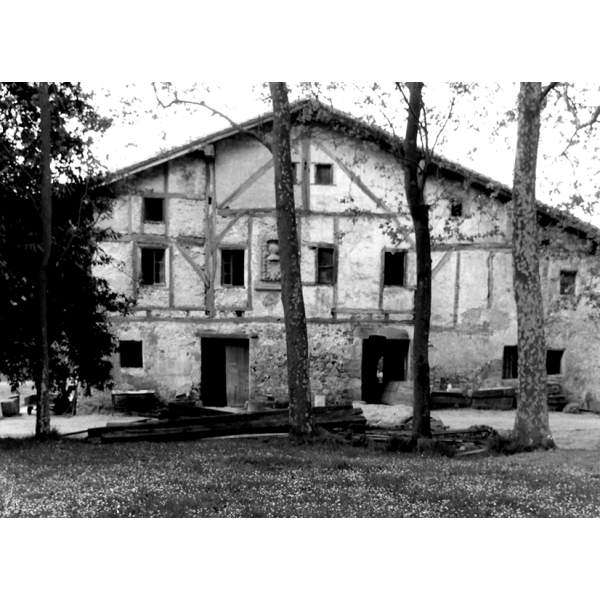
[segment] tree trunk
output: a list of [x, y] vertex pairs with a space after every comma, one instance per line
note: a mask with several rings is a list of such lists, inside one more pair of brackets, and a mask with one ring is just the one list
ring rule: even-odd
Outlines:
[[293, 438], [300, 439], [310, 435], [313, 431], [311, 415], [311, 400], [309, 370], [309, 356], [305, 312], [302, 289], [297, 228], [293, 190], [293, 177], [290, 144], [291, 123], [287, 89], [285, 82], [270, 82], [270, 89], [273, 107], [273, 129], [272, 150], [274, 162], [277, 224], [279, 243], [282, 287], [281, 291], [284, 313], [286, 337], [289, 402], [290, 433]]
[[417, 145], [420, 117], [422, 109], [422, 82], [409, 83], [409, 102], [406, 133], [404, 141], [404, 163], [405, 189], [414, 228], [417, 269], [417, 279], [414, 297], [414, 326], [412, 350], [413, 370], [413, 438], [424, 437], [431, 437], [430, 418], [430, 371], [428, 354], [431, 311], [431, 246], [429, 226], [429, 209], [424, 198], [425, 171]]
[[41, 178], [41, 215], [42, 241], [42, 255], [39, 272], [39, 317], [40, 339], [40, 368], [37, 411], [36, 412], [36, 437], [44, 437], [50, 433], [49, 391], [50, 383], [49, 354], [48, 325], [48, 268], [52, 246], [52, 209], [50, 164], [51, 154], [51, 109], [47, 82], [42, 82], [39, 87], [39, 98], [41, 114], [41, 124], [40, 131], [42, 171]]
[[519, 386], [517, 410], [514, 428], [514, 437], [517, 448], [528, 449], [554, 447], [548, 419], [546, 378], [546, 351], [544, 327], [543, 306], [539, 270], [537, 224], [537, 214], [535, 201], [536, 166], [540, 129], [541, 83], [521, 83], [518, 104], [518, 133], [513, 185], [513, 241], [514, 287], [517, 312], [518, 334], [518, 368]]

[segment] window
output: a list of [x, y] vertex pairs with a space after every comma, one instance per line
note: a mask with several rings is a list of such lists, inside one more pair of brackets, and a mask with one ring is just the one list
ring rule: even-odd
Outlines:
[[548, 349], [546, 359], [546, 370], [548, 375], [555, 375], [561, 373], [561, 367], [562, 357], [565, 350], [556, 350]]
[[165, 284], [165, 248], [141, 248], [141, 260], [142, 284], [146, 285]]
[[144, 198], [144, 208], [143, 212], [144, 218], [144, 222], [164, 222], [164, 198], [150, 198], [146, 197], [148, 198]]
[[143, 368], [142, 341], [130, 341], [121, 340], [119, 344], [120, 366], [123, 368]]
[[315, 164], [315, 185], [333, 185], [333, 165], [320, 163], [321, 164]]
[[221, 284], [225, 286], [244, 286], [244, 249], [221, 249]]
[[575, 287], [577, 271], [560, 271], [560, 295], [575, 295]]
[[505, 346], [503, 354], [503, 379], [516, 379], [518, 376], [518, 346]]
[[292, 162], [292, 172], [293, 184], [295, 185], [300, 184], [300, 164], [297, 162]]
[[458, 201], [451, 201], [450, 208], [450, 213], [452, 218], [458, 218], [462, 217], [463, 213], [463, 206], [462, 202]]
[[333, 285], [335, 281], [335, 249], [330, 247], [318, 247], [316, 259], [317, 261], [317, 272], [316, 283], [318, 284]]
[[405, 270], [406, 252], [402, 251], [395, 252], [384, 252], [384, 285], [389, 286], [405, 286]]

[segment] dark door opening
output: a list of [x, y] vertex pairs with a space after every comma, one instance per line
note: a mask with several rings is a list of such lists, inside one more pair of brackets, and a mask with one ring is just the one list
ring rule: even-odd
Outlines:
[[388, 384], [393, 381], [406, 381], [407, 375], [409, 340], [405, 339], [388, 339], [382, 336], [373, 336], [363, 340], [362, 355], [362, 398], [364, 402], [376, 403], [380, 402]]
[[201, 343], [201, 398], [204, 406], [222, 406], [243, 407], [248, 400], [249, 390], [249, 339], [202, 338]]

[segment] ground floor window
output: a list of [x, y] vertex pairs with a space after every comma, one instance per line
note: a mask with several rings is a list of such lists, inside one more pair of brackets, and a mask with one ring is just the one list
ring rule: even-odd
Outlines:
[[503, 353], [503, 379], [516, 379], [518, 376], [518, 346], [505, 346]]
[[142, 368], [143, 364], [142, 341], [125, 340], [121, 340], [119, 344], [120, 366], [123, 368]]
[[548, 375], [553, 375], [561, 373], [561, 366], [564, 350], [560, 349], [548, 349], [546, 357], [546, 370]]
[[148, 285], [165, 284], [165, 248], [141, 248], [141, 260], [142, 284]]

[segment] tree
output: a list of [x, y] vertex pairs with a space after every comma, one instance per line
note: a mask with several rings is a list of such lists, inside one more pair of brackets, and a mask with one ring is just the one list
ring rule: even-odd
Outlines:
[[521, 83], [518, 101], [518, 129], [512, 200], [514, 289], [517, 311], [519, 361], [518, 366], [519, 387], [517, 409], [514, 427], [514, 440], [518, 447], [527, 449], [538, 448], [549, 448], [554, 446], [549, 426], [545, 367], [546, 353], [543, 306], [539, 268], [536, 197], [535, 193], [538, 146], [540, 134], [540, 115], [547, 90], [543, 92], [540, 82]]
[[406, 133], [403, 143], [404, 156], [403, 161], [405, 190], [414, 229], [417, 270], [416, 290], [414, 296], [414, 328], [412, 349], [413, 365], [413, 437], [431, 437], [430, 418], [430, 388], [429, 339], [431, 312], [431, 244], [429, 226], [429, 207], [425, 201], [424, 192], [427, 165], [417, 145], [420, 123], [420, 118], [423, 107], [422, 90], [423, 82], [407, 83], [409, 94]]
[[41, 206], [40, 217], [42, 229], [41, 258], [38, 289], [40, 339], [39, 343], [41, 356], [40, 363], [40, 371], [36, 379], [38, 390], [38, 399], [36, 415], [36, 436], [47, 436], [50, 432], [49, 388], [50, 388], [48, 326], [48, 269], [52, 248], [52, 198], [50, 165], [51, 159], [51, 109], [47, 81], [39, 84], [39, 98], [41, 118], [40, 131], [41, 165]]
[[[125, 312], [129, 304], [127, 299], [111, 292], [106, 281], [93, 276], [92, 267], [109, 261], [98, 245], [113, 233], [99, 225], [100, 220], [111, 208], [111, 189], [99, 187], [101, 171], [89, 152], [88, 132], [102, 132], [109, 125], [93, 109], [89, 98], [78, 85], [64, 83], [56, 84], [5, 83], [0, 85], [0, 200], [0, 330], [0, 372], [16, 385], [33, 379], [40, 397], [62, 389], [67, 378], [74, 378], [87, 388], [105, 386], [110, 380], [111, 363], [109, 357], [116, 345], [108, 321], [108, 312]], [[42, 435], [49, 433], [49, 417], [43, 400], [39, 409], [37, 431]], [[46, 322], [47, 344], [43, 343], [40, 324]], [[48, 348], [47, 357], [41, 355], [44, 347]], [[39, 182], [43, 171], [43, 187]], [[48, 212], [50, 198], [52, 212]]]
[[270, 87], [273, 109], [272, 151], [274, 159], [275, 189], [278, 236], [280, 246], [282, 287], [281, 291], [285, 322], [289, 397], [290, 431], [293, 437], [300, 439], [312, 433], [308, 340], [300, 270], [299, 249], [293, 189], [293, 177], [290, 144], [291, 123], [287, 89], [285, 82], [271, 82]]

